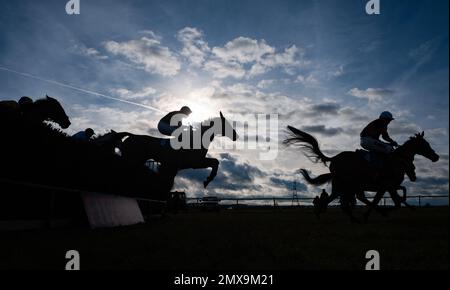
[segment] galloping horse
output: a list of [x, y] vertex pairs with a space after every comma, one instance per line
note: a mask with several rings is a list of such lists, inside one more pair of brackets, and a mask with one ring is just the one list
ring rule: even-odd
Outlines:
[[0, 116], [5, 119], [14, 122], [26, 121], [32, 123], [41, 123], [44, 121], [52, 121], [58, 124], [61, 128], [65, 129], [69, 127], [71, 123], [62, 106], [56, 99], [46, 96], [45, 98], [37, 100], [23, 108], [15, 101], [0, 101]]
[[383, 170], [375, 181], [372, 177], [373, 175], [369, 166], [360, 153], [356, 152], [342, 152], [333, 157], [328, 157], [324, 155], [320, 149], [318, 142], [314, 137], [298, 129], [288, 126], [288, 129], [292, 132], [291, 136], [284, 141], [285, 144], [296, 144], [309, 153], [312, 160], [316, 163], [320, 161], [324, 163], [330, 162], [330, 173], [324, 174], [312, 179], [306, 170], [299, 170], [305, 178], [310, 184], [319, 185], [331, 181], [332, 183], [332, 193], [326, 202], [325, 206], [338, 197], [341, 197], [341, 204], [342, 208], [350, 217], [352, 221], [357, 221], [352, 214], [351, 204], [354, 202], [355, 196], [362, 201], [366, 203], [363, 198], [364, 191], [373, 191], [377, 193], [364, 215], [364, 219], [367, 220], [372, 210], [376, 207], [387, 190], [393, 198], [397, 196], [397, 189], [401, 188], [402, 183], [409, 164], [413, 162], [415, 155], [420, 155], [425, 157], [434, 162], [438, 161], [439, 157], [424, 138], [424, 132], [417, 134], [400, 146], [392, 153], [386, 157], [383, 168]]
[[[152, 159], [161, 163], [162, 168], [172, 173], [174, 178], [179, 170], [191, 168], [193, 169], [206, 168], [212, 168], [211, 173], [204, 182], [205, 189], [209, 183], [214, 179], [217, 174], [219, 163], [218, 159], [205, 157], [210, 145], [216, 135], [225, 136], [236, 142], [238, 136], [236, 132], [220, 111], [220, 118], [215, 118], [204, 121], [200, 124], [199, 132], [190, 140], [191, 147], [176, 149], [172, 148], [171, 143], [174, 139], [162, 138], [158, 138], [150, 136], [137, 135], [129, 134], [129, 136], [122, 144], [120, 148], [123, 157], [133, 162], [144, 165], [147, 160]], [[193, 142], [199, 145], [194, 149]]]

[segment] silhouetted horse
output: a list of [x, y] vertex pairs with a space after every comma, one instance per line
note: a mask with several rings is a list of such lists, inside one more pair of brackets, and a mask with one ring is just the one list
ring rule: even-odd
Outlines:
[[112, 154], [114, 154], [116, 148], [120, 148], [122, 144], [122, 139], [132, 134], [125, 132], [121, 132], [119, 133], [113, 130], [110, 131], [110, 132], [100, 136], [93, 138], [91, 142], [98, 145], [99, 146], [104, 150], [111, 153]]
[[316, 163], [320, 161], [324, 163], [330, 162], [330, 173], [324, 174], [312, 179], [306, 170], [302, 169], [301, 172], [307, 181], [312, 184], [317, 185], [332, 181], [332, 193], [328, 199], [327, 204], [338, 197], [341, 197], [341, 205], [343, 209], [350, 217], [352, 221], [356, 221], [352, 214], [351, 204], [355, 201], [355, 196], [360, 199], [365, 191], [374, 191], [376, 194], [368, 209], [364, 215], [366, 221], [370, 213], [378, 204], [386, 191], [390, 193], [394, 200], [398, 202], [397, 191], [404, 179], [404, 175], [408, 169], [409, 164], [413, 162], [415, 155], [421, 155], [435, 162], [439, 161], [439, 157], [424, 138], [424, 132], [417, 134], [400, 146], [392, 153], [385, 158], [383, 169], [377, 180], [374, 180], [372, 170], [366, 160], [363, 158], [361, 153], [355, 152], [342, 152], [333, 157], [328, 157], [323, 154], [316, 139], [312, 136], [288, 125], [288, 129], [292, 132], [291, 136], [284, 141], [285, 144], [296, 144], [306, 151], [310, 153], [309, 157]]
[[[224, 117], [220, 112], [220, 118], [214, 118], [202, 122], [197, 132], [191, 132], [195, 136], [190, 140], [191, 148], [173, 149], [169, 138], [158, 138], [150, 136], [136, 135], [131, 134], [122, 144], [121, 151], [123, 157], [139, 164], [143, 164], [148, 160], [152, 159], [161, 163], [161, 170], [171, 173], [174, 177], [179, 170], [191, 168], [195, 169], [204, 168], [212, 168], [211, 173], [204, 182], [205, 189], [217, 174], [219, 163], [218, 159], [205, 157], [210, 145], [216, 135], [225, 136], [235, 141], [238, 137], [236, 132], [228, 121]], [[192, 145], [194, 141], [198, 141], [200, 146], [195, 149]]]
[[34, 123], [41, 123], [44, 121], [52, 121], [58, 124], [64, 129], [68, 128], [71, 124], [69, 119], [60, 103], [55, 99], [48, 96], [44, 98], [36, 101], [30, 104], [27, 104], [25, 108], [21, 108], [18, 102], [14, 101], [0, 101], [0, 116], [6, 120], [14, 122], [24, 121]]

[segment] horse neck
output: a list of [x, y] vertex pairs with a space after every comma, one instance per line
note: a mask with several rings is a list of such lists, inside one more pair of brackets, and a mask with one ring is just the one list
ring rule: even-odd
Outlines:
[[40, 121], [44, 121], [48, 115], [48, 105], [46, 101], [44, 100], [39, 100], [35, 102], [30, 107], [30, 113], [31, 113], [33, 118], [37, 119]]
[[416, 154], [413, 147], [413, 144], [409, 142], [406, 142], [406, 143], [399, 147], [394, 151], [394, 155], [398, 157], [407, 161], [413, 161]]
[[[208, 149], [210, 144], [212, 143], [215, 137], [221, 130], [221, 122], [220, 118], [215, 118], [210, 120], [202, 122], [201, 125], [201, 137], [203, 142], [203, 136], [205, 133], [210, 131], [212, 127], [213, 133], [207, 141], [207, 144], [204, 144], [202, 142], [202, 147], [205, 145], [205, 149]], [[207, 122], [206, 126], [202, 124], [205, 122]]]

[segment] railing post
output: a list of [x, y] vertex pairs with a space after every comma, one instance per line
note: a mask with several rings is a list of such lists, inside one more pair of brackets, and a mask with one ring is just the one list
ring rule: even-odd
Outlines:
[[421, 195], [419, 195], [419, 207], [421, 207]]

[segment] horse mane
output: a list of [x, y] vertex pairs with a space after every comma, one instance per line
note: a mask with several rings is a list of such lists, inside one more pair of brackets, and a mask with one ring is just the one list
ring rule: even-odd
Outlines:
[[414, 140], [420, 139], [424, 139], [424, 135], [423, 132], [421, 133], [417, 133], [409, 138], [409, 140], [413, 141]]
[[207, 126], [211, 127], [213, 126], [216, 119], [220, 119], [220, 117], [210, 117], [204, 120], [195, 124], [199, 124], [200, 127], [209, 127]]
[[[49, 103], [50, 101], [50, 99], [44, 98], [39, 98], [41, 99], [36, 99], [38, 100], [34, 101], [34, 104], [39, 104], [37, 105], [42, 104]], [[56, 101], [56, 99], [51, 99], [54, 100]]]
[[424, 140], [424, 137], [423, 132], [421, 133], [417, 133], [412, 136], [410, 136], [408, 140], [403, 144], [404, 145], [402, 146], [407, 145], [415, 141], [420, 140]]

